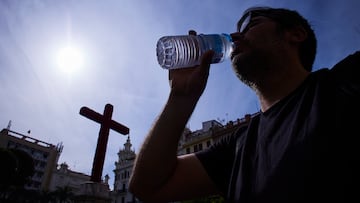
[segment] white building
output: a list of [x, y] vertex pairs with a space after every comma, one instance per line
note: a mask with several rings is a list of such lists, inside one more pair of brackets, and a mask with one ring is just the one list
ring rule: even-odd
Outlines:
[[139, 202], [134, 196], [134, 195], [129, 192], [128, 188], [130, 175], [131, 175], [133, 164], [134, 166], [134, 161], [136, 157], [135, 151], [131, 149], [132, 145], [130, 141], [130, 137], [128, 136], [126, 143], [124, 144], [124, 148], [119, 150], [118, 155], [118, 160], [115, 164], [115, 169], [113, 170], [115, 174], [114, 177], [115, 177], [113, 190], [111, 193], [111, 197], [113, 202], [116, 203], [135, 203]]
[[67, 187], [71, 189], [71, 190], [75, 195], [79, 193], [80, 185], [85, 183], [86, 182], [90, 181], [90, 176], [83, 173], [77, 172], [69, 169], [68, 165], [65, 163], [63, 163], [58, 166], [56, 170], [55, 169], [52, 176], [52, 180], [50, 186], [50, 191], [54, 191], [59, 187], [64, 188], [62, 187]]

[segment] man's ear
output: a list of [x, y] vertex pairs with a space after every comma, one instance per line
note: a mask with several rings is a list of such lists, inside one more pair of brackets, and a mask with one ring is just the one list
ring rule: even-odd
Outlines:
[[305, 29], [301, 26], [296, 26], [287, 30], [288, 40], [292, 43], [299, 43], [304, 41], [307, 37], [307, 33]]

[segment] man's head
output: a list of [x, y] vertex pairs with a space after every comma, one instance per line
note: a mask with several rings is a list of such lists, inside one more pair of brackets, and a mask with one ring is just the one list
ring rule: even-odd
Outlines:
[[293, 28], [297, 26], [301, 26], [305, 31], [307, 35], [306, 39], [299, 44], [299, 55], [301, 63], [306, 71], [311, 71], [315, 59], [317, 42], [315, 34], [307, 20], [301, 16], [298, 12], [291, 10], [281, 8], [259, 7], [254, 7], [247, 9], [244, 13], [242, 17], [238, 22], [237, 26], [238, 32], [246, 32], [248, 26], [251, 21], [251, 19], [258, 16], [262, 16], [270, 19], [276, 22], [281, 30], [288, 30]]

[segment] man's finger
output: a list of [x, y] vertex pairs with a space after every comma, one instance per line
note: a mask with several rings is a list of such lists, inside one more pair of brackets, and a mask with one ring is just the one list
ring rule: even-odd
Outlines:
[[189, 30], [188, 33], [190, 35], [197, 35], [196, 31], [194, 30]]
[[200, 66], [201, 70], [199, 71], [204, 71], [208, 74], [210, 66], [212, 59], [213, 56], [215, 52], [212, 50], [208, 50], [210, 51], [205, 52], [203, 56], [202, 55], [202, 60]]

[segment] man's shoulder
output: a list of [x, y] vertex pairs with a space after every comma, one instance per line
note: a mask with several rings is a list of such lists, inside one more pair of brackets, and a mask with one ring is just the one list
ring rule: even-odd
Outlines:
[[340, 76], [347, 76], [345, 75], [354, 76], [358, 76], [360, 73], [360, 51], [357, 51], [353, 53], [348, 55], [341, 60], [337, 63], [331, 68], [331, 71]]
[[325, 77], [329, 76], [337, 80], [338, 81], [352, 81], [356, 82], [360, 76], [360, 51], [357, 51], [353, 53], [346, 56], [330, 68], [321, 68], [310, 73], [314, 77], [320, 77], [324, 76]]

